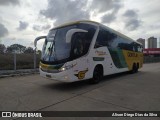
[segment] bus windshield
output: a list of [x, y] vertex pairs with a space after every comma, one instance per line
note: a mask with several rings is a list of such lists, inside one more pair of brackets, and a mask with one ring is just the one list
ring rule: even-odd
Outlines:
[[[65, 61], [77, 58], [87, 53], [88, 50], [93, 37], [96, 29], [95, 26], [86, 24], [78, 23], [80, 24], [76, 24], [59, 28], [50, 30], [49, 34], [48, 34], [43, 46], [42, 53], [42, 55], [41, 60], [47, 62], [60, 63], [62, 60], [63, 62]], [[67, 42], [66, 37], [67, 32], [73, 29], [79, 29], [88, 31], [86, 32], [76, 32], [73, 34], [72, 34], [70, 42]]]

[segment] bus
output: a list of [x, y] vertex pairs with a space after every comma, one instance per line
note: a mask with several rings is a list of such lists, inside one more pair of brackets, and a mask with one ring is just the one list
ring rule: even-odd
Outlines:
[[44, 77], [59, 81], [65, 82], [69, 82], [80, 81], [88, 79], [93, 83], [97, 83], [101, 80], [103, 76], [114, 74], [122, 72], [129, 71], [132, 73], [136, 73], [143, 65], [143, 49], [142, 44], [106, 26], [96, 22], [92, 21], [78, 21], [66, 24], [54, 28], [50, 30], [47, 36], [41, 36], [36, 38], [34, 42], [35, 48], [39, 39], [44, 39], [44, 43], [43, 45], [41, 58], [39, 67], [40, 75]]

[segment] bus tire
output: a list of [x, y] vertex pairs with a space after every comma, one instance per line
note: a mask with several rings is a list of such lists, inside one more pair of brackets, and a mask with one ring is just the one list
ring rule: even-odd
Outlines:
[[93, 73], [93, 77], [90, 81], [90, 83], [95, 84], [99, 83], [101, 80], [103, 76], [103, 67], [101, 65], [97, 65], [99, 66], [96, 66]]
[[132, 74], [137, 72], [138, 70], [137, 65], [134, 63], [132, 67], [132, 70], [129, 72]]
[[137, 63], [136, 69], [137, 67], [136, 72], [138, 72], [139, 67], [139, 63]]

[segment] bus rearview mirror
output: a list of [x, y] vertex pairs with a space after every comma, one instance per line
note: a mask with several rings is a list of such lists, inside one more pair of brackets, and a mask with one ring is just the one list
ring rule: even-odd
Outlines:
[[37, 37], [34, 41], [34, 46], [36, 49], [37, 45], [37, 41], [41, 39], [46, 39], [46, 36], [41, 36]]

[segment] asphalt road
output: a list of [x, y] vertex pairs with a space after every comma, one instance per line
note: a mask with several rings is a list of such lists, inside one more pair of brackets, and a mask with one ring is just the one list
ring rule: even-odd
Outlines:
[[[99, 84], [91, 85], [86, 81], [77, 82], [73, 83], [63, 83], [43, 78], [38, 75], [40, 74], [13, 77], [3, 78], [0, 79], [0, 111], [136, 111], [160, 111], [160, 63], [155, 63], [153, 64], [144, 64], [143, 68], [139, 70], [139, 72], [135, 74], [124, 73], [110, 76], [106, 76]], [[140, 120], [145, 120], [148, 118], [140, 118]], [[104, 118], [93, 118], [96, 119], [106, 119]], [[64, 118], [54, 118], [54, 119], [64, 119]], [[153, 118], [156, 120], [160, 119], [160, 118]], [[113, 120], [116, 118], [108, 118]], [[79, 119], [77, 118], [71, 118], [71, 119]], [[52, 118], [48, 118], [48, 119], [52, 120]], [[87, 120], [88, 118], [82, 118]], [[133, 120], [138, 118], [132, 118]], [[119, 119], [124, 119], [123, 117]], [[70, 119], [70, 118], [65, 118], [66, 119]]]

